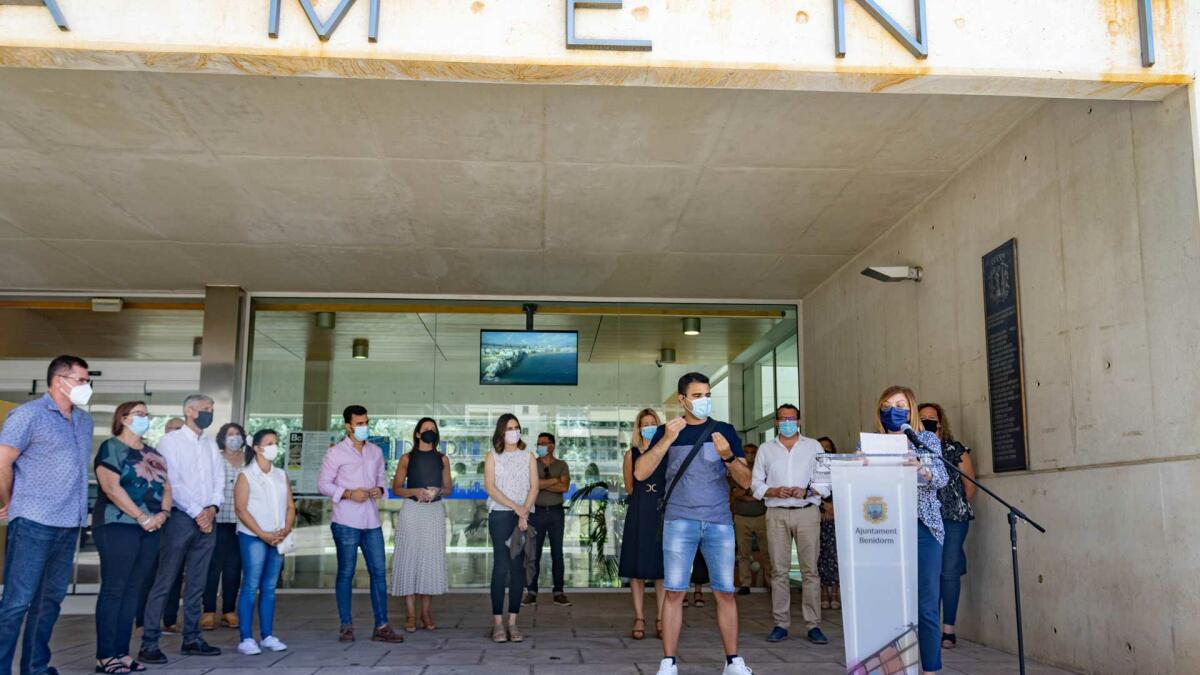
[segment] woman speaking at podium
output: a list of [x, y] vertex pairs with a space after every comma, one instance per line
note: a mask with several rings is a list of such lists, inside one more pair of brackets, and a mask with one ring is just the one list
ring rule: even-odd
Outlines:
[[[933, 464], [919, 468], [918, 495], [918, 638], [922, 673], [934, 673], [941, 670], [941, 626], [939, 600], [944, 533], [938, 489], [948, 484], [947, 469], [936, 459]], [[912, 389], [900, 386], [891, 386], [882, 393], [878, 400], [875, 423], [877, 432], [891, 434], [904, 434], [904, 425], [911, 425], [916, 416], [917, 400]], [[935, 433], [920, 431], [917, 436], [930, 452], [940, 457], [941, 444]], [[910, 451], [919, 451], [910, 440], [908, 444]]]

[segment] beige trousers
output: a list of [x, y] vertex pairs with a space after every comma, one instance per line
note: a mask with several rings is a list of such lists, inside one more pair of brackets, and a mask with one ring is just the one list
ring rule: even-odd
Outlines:
[[820, 599], [820, 581], [817, 567], [820, 541], [820, 514], [818, 506], [801, 509], [768, 508], [766, 518], [768, 547], [772, 564], [771, 588], [773, 617], [777, 626], [788, 629], [791, 624], [789, 575], [793, 540], [796, 546], [802, 578], [802, 605], [803, 619], [809, 629], [819, 626], [821, 618]]
[[766, 566], [764, 573], [764, 578], [769, 584], [771, 572], [771, 565], [766, 528], [766, 516], [743, 516], [735, 514], [734, 521], [736, 536], [736, 558], [740, 585], [746, 587], [752, 586], [753, 573], [751, 568], [753, 560], [753, 551], [752, 546], [753, 536], [757, 536], [759, 546], [764, 555]]

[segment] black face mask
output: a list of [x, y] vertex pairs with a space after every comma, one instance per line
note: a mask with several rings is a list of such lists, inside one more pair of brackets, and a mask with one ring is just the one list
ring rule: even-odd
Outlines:
[[199, 411], [195, 420], [195, 422], [197, 427], [203, 430], [209, 428], [213, 422], [213, 413], [210, 411]]
[[939, 422], [935, 420], [922, 419], [921, 421], [925, 431], [937, 433], [939, 426]]
[[419, 437], [421, 441], [435, 447], [438, 444], [439, 436], [438, 432], [431, 430], [426, 430], [421, 433]]

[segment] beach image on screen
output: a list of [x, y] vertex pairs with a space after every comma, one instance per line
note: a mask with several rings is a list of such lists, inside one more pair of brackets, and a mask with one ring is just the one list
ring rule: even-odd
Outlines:
[[577, 356], [578, 333], [574, 332], [495, 331], [483, 330], [480, 339], [480, 383], [492, 385], [576, 385], [578, 381]]

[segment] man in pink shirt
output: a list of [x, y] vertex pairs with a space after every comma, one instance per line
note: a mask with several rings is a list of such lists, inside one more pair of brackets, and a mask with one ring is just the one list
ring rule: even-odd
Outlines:
[[390, 643], [403, 642], [403, 637], [388, 625], [385, 548], [377, 500], [384, 497], [387, 481], [383, 453], [379, 447], [369, 442], [369, 420], [367, 410], [359, 405], [351, 405], [344, 410], [346, 437], [327, 451], [318, 476], [318, 490], [333, 501], [331, 529], [337, 552], [336, 600], [341, 622], [339, 642], [354, 642], [351, 606], [353, 582], [360, 547], [368, 568], [375, 628], [371, 640]]

